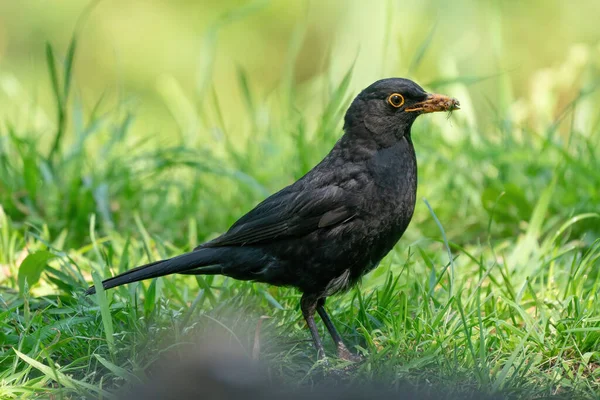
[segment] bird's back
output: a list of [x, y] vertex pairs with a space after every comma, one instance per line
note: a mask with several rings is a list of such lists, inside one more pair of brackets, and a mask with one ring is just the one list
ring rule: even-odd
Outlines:
[[413, 146], [409, 139], [402, 139], [392, 147], [371, 152], [370, 156], [354, 162], [342, 162], [341, 169], [332, 168], [332, 163], [336, 163], [340, 150], [335, 148], [321, 163], [293, 185], [280, 192], [293, 198], [295, 194], [311, 197], [313, 202], [319, 202], [318, 194], [324, 191], [340, 191], [352, 206], [352, 212], [343, 220], [333, 225], [315, 229], [299, 237], [286, 237], [255, 245], [277, 261], [262, 269], [253, 279], [273, 284], [295, 286], [304, 291], [318, 292], [324, 290], [340, 277], [345, 282], [338, 282], [338, 290], [342, 290], [356, 282], [363, 274], [371, 270], [393, 247], [405, 231], [414, 211], [417, 181], [417, 167]]

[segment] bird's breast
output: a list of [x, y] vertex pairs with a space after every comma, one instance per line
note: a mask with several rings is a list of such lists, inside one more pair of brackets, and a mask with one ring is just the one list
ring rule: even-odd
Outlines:
[[371, 189], [372, 193], [367, 197], [372, 200], [366, 205], [371, 212], [378, 215], [380, 219], [386, 219], [391, 225], [408, 223], [413, 213], [416, 200], [417, 178], [417, 165], [413, 146], [408, 139], [403, 138], [400, 142], [391, 147], [379, 150], [368, 163], [368, 170], [373, 182]]

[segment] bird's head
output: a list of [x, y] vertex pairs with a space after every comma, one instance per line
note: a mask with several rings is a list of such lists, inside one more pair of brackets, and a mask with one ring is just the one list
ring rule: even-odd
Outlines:
[[401, 138], [410, 134], [410, 129], [415, 119], [421, 114], [442, 111], [451, 111], [459, 109], [459, 104], [458, 100], [443, 95], [427, 93], [417, 84], [410, 80], [401, 78], [390, 78], [377, 81], [362, 91], [354, 100], [346, 113], [344, 129], [347, 133], [354, 130], [372, 135], [373, 139], [382, 145], [389, 145]]

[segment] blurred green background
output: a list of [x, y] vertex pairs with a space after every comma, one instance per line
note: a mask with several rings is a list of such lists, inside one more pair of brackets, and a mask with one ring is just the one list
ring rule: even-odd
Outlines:
[[[562, 173], [550, 212], [563, 216], [591, 211], [599, 198], [592, 163], [596, 154], [589, 146], [600, 126], [600, 31], [596, 25], [600, 1], [578, 1], [577, 6], [561, 1], [326, 1], [100, 1], [4, 1], [0, 3], [0, 128], [35, 144], [15, 146], [25, 161], [0, 183], [14, 193], [4, 196], [3, 207], [17, 221], [50, 226], [50, 233], [67, 232], [70, 246], [88, 239], [90, 213], [98, 214], [101, 232], [131, 227], [135, 211], [151, 231], [180, 244], [189, 235], [188, 224], [199, 223], [199, 242], [217, 234], [268, 194], [292, 182], [317, 163], [340, 135], [345, 107], [359, 91], [381, 77], [398, 76], [411, 78], [427, 89], [459, 98], [462, 109], [450, 117], [438, 114], [418, 121], [413, 130], [420, 171], [419, 199], [429, 198], [454, 240], [465, 243], [485, 237], [487, 219], [494, 215], [493, 234], [508, 238], [526, 228], [542, 189], [549, 185], [557, 167], [567, 160], [570, 166]], [[66, 128], [59, 144], [65, 157], [63, 171], [44, 160], [57, 134], [56, 102], [49, 75], [46, 46], [53, 46], [59, 77], [63, 75], [73, 32], [77, 39], [71, 91], [66, 108]], [[425, 207], [417, 208], [409, 240], [437, 234], [437, 229]], [[12, 140], [6, 141], [4, 153], [13, 155]], [[551, 148], [554, 154], [531, 159]], [[35, 173], [26, 164], [40, 166]]]
[[[180, 343], [204, 337], [211, 321], [226, 321], [248, 350], [254, 345], [254, 324], [264, 314], [262, 358], [272, 361], [275, 369], [295, 383], [307, 383], [314, 360], [294, 290], [213, 277], [174, 276], [122, 287], [94, 297], [81, 297], [93, 274], [105, 278], [138, 265], [180, 253], [218, 235], [261, 200], [303, 175], [326, 154], [341, 135], [343, 114], [354, 95], [377, 79], [393, 76], [412, 78], [426, 89], [459, 98], [462, 110], [449, 115], [439, 113], [420, 118], [411, 130], [419, 165], [418, 203], [410, 227], [389, 256], [354, 290], [327, 303], [345, 338], [367, 358], [351, 375], [359, 379], [411, 379], [429, 385], [453, 375], [458, 392], [474, 387], [530, 391], [522, 398], [537, 398], [575, 388], [596, 399], [600, 382], [600, 214], [600, 51], [600, 0], [470, 1], [333, 1], [0, 0], [0, 398], [46, 393], [99, 393], [132, 380], [127, 370], [139, 374], [162, 353], [163, 338]], [[69, 68], [69, 41], [77, 37], [73, 69]], [[55, 66], [56, 88], [51, 84], [49, 64]], [[59, 111], [64, 114], [65, 130], [57, 123]]]
[[[496, 123], [489, 116], [503, 108], [512, 107], [517, 122], [526, 120], [541, 126], [560, 112], [577, 94], [576, 89], [590, 64], [600, 66], [600, 31], [597, 25], [600, 3], [595, 0], [581, 0], [576, 3], [555, 0], [533, 1], [324, 1], [215, 1], [108, 0], [98, 2], [80, 27], [75, 69], [76, 89], [85, 108], [91, 109], [102, 95], [113, 101], [120, 95], [135, 103], [138, 116], [134, 129], [145, 134], [171, 135], [178, 129], [195, 130], [193, 110], [207, 95], [208, 81], [216, 88], [229, 130], [241, 135], [249, 135], [236, 73], [240, 68], [246, 72], [253, 89], [265, 96], [288, 74], [312, 96], [311, 89], [326, 77], [335, 82], [355, 63], [351, 86], [353, 94], [379, 78], [390, 76], [408, 76], [423, 85], [461, 77], [472, 85], [443, 88], [462, 101], [463, 107], [460, 118], [468, 118], [484, 129]], [[34, 123], [36, 130], [52, 129], [54, 116], [47, 111], [52, 101], [44, 55], [44, 44], [49, 41], [63, 57], [77, 20], [91, 3], [79, 0], [1, 0], [0, 8], [0, 117], [21, 124]], [[580, 124], [589, 124], [591, 120], [582, 114]], [[308, 104], [302, 112], [311, 112]]]

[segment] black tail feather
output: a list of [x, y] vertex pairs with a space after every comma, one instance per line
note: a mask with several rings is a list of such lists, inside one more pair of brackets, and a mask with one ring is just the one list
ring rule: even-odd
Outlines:
[[[195, 274], [201, 274], [202, 270], [200, 267], [213, 265], [219, 262], [219, 258], [221, 253], [220, 249], [212, 248], [200, 248], [200, 249], [171, 258], [154, 262], [134, 268], [116, 276], [105, 280], [102, 283], [104, 289], [108, 289], [125, 284], [158, 277], [175, 273], [182, 273], [193, 270]], [[96, 292], [95, 286], [91, 286], [85, 293], [87, 296]], [[214, 268], [209, 268], [206, 273], [215, 273]]]

